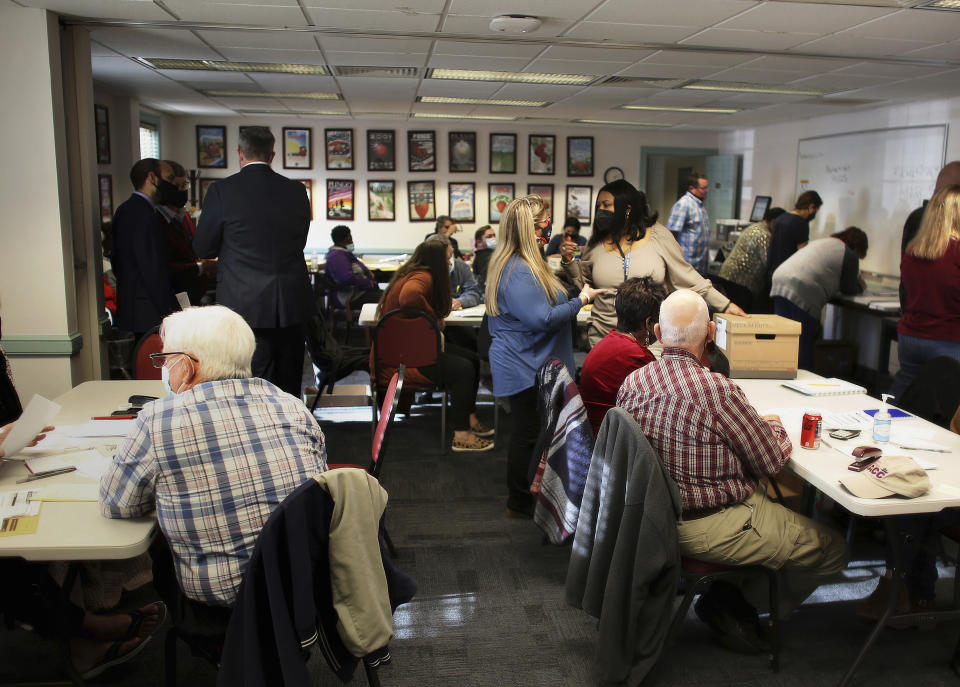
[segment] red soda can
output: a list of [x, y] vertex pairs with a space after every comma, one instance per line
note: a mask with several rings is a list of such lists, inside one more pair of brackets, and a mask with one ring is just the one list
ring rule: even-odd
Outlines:
[[819, 412], [811, 411], [807, 411], [803, 416], [800, 442], [802, 447], [808, 449], [818, 449], [821, 444], [821, 438], [822, 416]]

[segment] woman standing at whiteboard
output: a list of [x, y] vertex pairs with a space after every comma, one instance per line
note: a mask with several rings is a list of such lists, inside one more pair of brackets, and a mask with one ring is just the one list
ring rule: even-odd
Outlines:
[[901, 282], [906, 291], [905, 308], [898, 324], [898, 349], [900, 368], [895, 377], [891, 393], [899, 400], [923, 365], [934, 357], [945, 356], [960, 361], [960, 185], [950, 185], [937, 191], [927, 206], [917, 235], [908, 245], [901, 261]]

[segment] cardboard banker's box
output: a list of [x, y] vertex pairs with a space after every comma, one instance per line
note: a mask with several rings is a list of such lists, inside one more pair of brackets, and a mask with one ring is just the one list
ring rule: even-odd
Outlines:
[[718, 312], [715, 316], [716, 330], [715, 343], [729, 359], [731, 378], [761, 378], [794, 379], [797, 373], [798, 359], [798, 345], [801, 326], [798, 322], [775, 315], [753, 315], [748, 318]]

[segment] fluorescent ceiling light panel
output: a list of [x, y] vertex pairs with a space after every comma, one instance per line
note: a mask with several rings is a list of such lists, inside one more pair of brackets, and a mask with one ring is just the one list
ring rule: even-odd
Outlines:
[[594, 119], [577, 119], [573, 122], [580, 123], [606, 125], [640, 126], [645, 127], [671, 127], [674, 125], [670, 123], [640, 122], [634, 121], [595, 120]]
[[931, 0], [933, 1], [923, 3], [914, 7], [918, 9], [932, 9], [947, 10], [960, 11], [960, 0]]
[[806, 88], [798, 86], [794, 87], [789, 85], [779, 86], [765, 84], [742, 82], [733, 82], [711, 81], [697, 81], [681, 86], [681, 88], [695, 90], [735, 92], [792, 95], [824, 95], [838, 91], [808, 87]]
[[649, 111], [681, 112], [686, 113], [715, 114], [732, 114], [740, 111], [740, 109], [730, 108], [715, 108], [687, 106], [657, 106], [635, 105], [623, 105], [620, 109], [630, 110]]
[[424, 103], [443, 104], [464, 104], [487, 105], [512, 106], [519, 107], [543, 107], [551, 103], [544, 101], [515, 100], [505, 99], [466, 98], [456, 97], [432, 96], [419, 96], [417, 100]]
[[325, 75], [329, 73], [324, 66], [316, 65], [285, 63], [240, 62], [226, 61], [177, 59], [163, 58], [147, 58], [139, 57], [138, 60], [147, 65], [157, 69], [208, 71], [243, 72], [278, 73], [309, 75]]
[[599, 78], [594, 75], [561, 74], [526, 72], [493, 71], [433, 68], [428, 72], [428, 78], [452, 80], [490, 81], [503, 82], [566, 85], [586, 85]]
[[233, 90], [205, 90], [203, 94], [213, 97], [235, 97], [266, 98], [283, 98], [317, 100], [341, 100], [340, 95], [335, 93], [311, 92], [264, 92]]
[[465, 119], [486, 120], [513, 121], [518, 118], [511, 116], [477, 115], [463, 115], [444, 113], [424, 113], [418, 112], [411, 115], [415, 118], [429, 118], [452, 119]]

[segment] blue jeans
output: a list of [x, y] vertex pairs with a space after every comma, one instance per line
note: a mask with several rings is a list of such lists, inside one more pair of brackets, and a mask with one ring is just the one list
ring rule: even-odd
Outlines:
[[890, 392], [898, 401], [909, 387], [925, 363], [934, 358], [944, 356], [952, 358], [960, 362], [960, 342], [944, 340], [929, 339], [900, 334], [898, 334], [898, 353], [900, 368], [895, 377]]
[[813, 371], [813, 350], [820, 328], [819, 318], [815, 318], [784, 297], [777, 296], [773, 297], [775, 314], [801, 323], [801, 332], [799, 340], [799, 353], [798, 368]]

